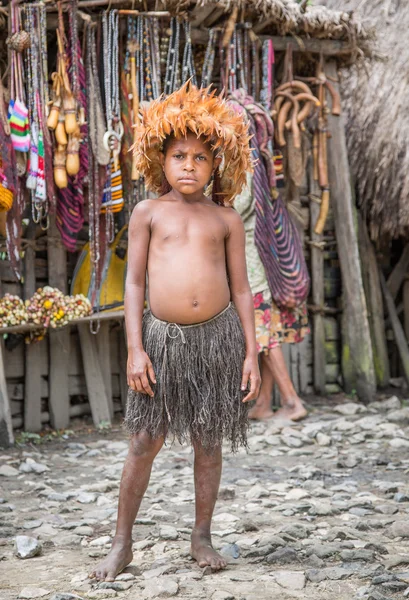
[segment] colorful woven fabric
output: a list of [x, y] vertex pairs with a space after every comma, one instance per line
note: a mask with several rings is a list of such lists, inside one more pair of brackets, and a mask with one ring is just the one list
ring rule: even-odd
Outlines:
[[104, 189], [101, 207], [101, 213], [105, 213], [109, 210], [114, 213], [121, 211], [124, 205], [122, 179], [121, 169], [118, 162], [118, 169], [115, 171], [115, 162], [113, 158], [111, 158], [110, 165], [107, 166], [107, 181]]
[[18, 99], [10, 101], [9, 110], [9, 120], [11, 136], [10, 135], [14, 150], [22, 152], [28, 152], [30, 148], [30, 134], [28, 116], [28, 110], [22, 101]]

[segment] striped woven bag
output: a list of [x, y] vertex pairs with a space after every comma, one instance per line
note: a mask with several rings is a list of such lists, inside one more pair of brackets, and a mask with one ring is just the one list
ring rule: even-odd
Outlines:
[[254, 188], [256, 212], [255, 243], [266, 272], [267, 279], [273, 297], [278, 306], [291, 308], [301, 305], [307, 299], [310, 287], [310, 279], [299, 234], [280, 196], [273, 200], [267, 170], [260, 147], [259, 138], [261, 122], [257, 122], [257, 132], [251, 116], [250, 132], [254, 135], [251, 142], [253, 150], [253, 156], [257, 161], [254, 171]]

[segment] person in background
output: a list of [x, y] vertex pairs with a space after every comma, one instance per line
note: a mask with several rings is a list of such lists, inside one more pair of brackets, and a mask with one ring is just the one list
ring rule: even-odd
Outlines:
[[[257, 249], [254, 238], [256, 221], [255, 202], [252, 187], [252, 176], [248, 175], [247, 187], [235, 198], [234, 207], [241, 216], [244, 224], [246, 239], [246, 259], [249, 282], [253, 296], [255, 317], [257, 348], [260, 358], [261, 373], [262, 383], [258, 399], [249, 412], [249, 419], [264, 420], [274, 418], [284, 418], [295, 421], [302, 419], [308, 414], [295, 389], [287, 369], [282, 349], [282, 343], [296, 343], [301, 342], [309, 331], [306, 305], [292, 309], [286, 308], [280, 309], [273, 300], [264, 268]], [[281, 401], [281, 407], [274, 413], [272, 409], [272, 397], [274, 383], [278, 385]]]

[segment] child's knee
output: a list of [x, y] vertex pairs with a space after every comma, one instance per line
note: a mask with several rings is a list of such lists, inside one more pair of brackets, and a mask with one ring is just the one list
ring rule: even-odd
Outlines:
[[145, 457], [147, 458], [152, 456], [154, 458], [159, 451], [163, 443], [163, 439], [153, 439], [148, 433], [144, 431], [134, 435], [130, 440], [129, 451], [133, 456], [138, 457]]
[[221, 447], [217, 446], [212, 448], [205, 448], [200, 444], [196, 443], [194, 446], [195, 454], [195, 458], [196, 462], [200, 462], [201, 464], [212, 465], [217, 465], [221, 463], [222, 459], [222, 454]]

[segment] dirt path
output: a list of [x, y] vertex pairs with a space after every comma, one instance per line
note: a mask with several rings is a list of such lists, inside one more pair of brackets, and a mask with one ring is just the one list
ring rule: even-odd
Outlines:
[[[116, 597], [138, 599], [175, 596], [183, 599], [262, 600], [297, 598], [316, 600], [380, 600], [409, 597], [409, 450], [409, 408], [401, 408], [397, 398], [381, 406], [342, 405], [337, 409], [322, 407], [299, 425], [256, 424], [252, 427], [249, 453], [226, 454], [221, 491], [214, 521], [214, 543], [230, 559], [227, 571], [212, 575], [200, 569], [189, 557], [189, 536], [194, 514], [191, 449], [183, 446], [165, 447], [155, 462], [151, 483], [134, 530], [134, 561], [123, 576], [106, 590], [88, 580], [86, 576], [100, 556], [107, 554], [114, 529], [120, 473], [127, 450], [126, 438], [119, 428], [107, 434], [88, 434], [38, 446], [29, 445], [0, 453], [0, 600], [12, 600], [23, 597], [61, 600]], [[41, 543], [41, 554], [22, 560], [14, 555], [15, 537], [26, 535]]]

